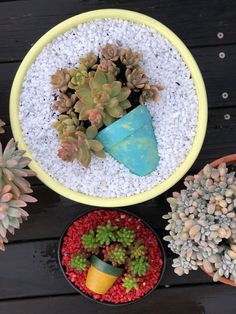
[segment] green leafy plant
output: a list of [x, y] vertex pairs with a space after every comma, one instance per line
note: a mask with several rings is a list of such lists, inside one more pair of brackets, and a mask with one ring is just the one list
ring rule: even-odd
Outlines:
[[141, 256], [140, 258], [133, 260], [130, 261], [130, 265], [129, 265], [131, 273], [135, 275], [142, 276], [146, 275], [147, 270], [149, 269], [150, 265], [147, 261], [147, 257], [145, 256]]
[[126, 274], [122, 280], [123, 281], [122, 286], [126, 288], [126, 293], [128, 293], [133, 289], [138, 290], [139, 286], [138, 288], [138, 279], [128, 274], [127, 275]]
[[90, 252], [97, 253], [99, 249], [99, 245], [96, 239], [96, 236], [94, 231], [92, 230], [90, 230], [88, 234], [84, 234], [82, 237], [82, 242], [83, 246], [86, 250]]
[[108, 261], [112, 263], [113, 266], [118, 266], [124, 264], [125, 264], [126, 258], [126, 251], [125, 249], [122, 245], [118, 244], [113, 244], [111, 245], [106, 247], [103, 251], [104, 261]]
[[138, 240], [133, 243], [133, 245], [131, 245], [129, 249], [130, 253], [131, 260], [132, 259], [137, 259], [142, 256], [145, 256], [147, 251], [147, 250], [143, 244]]
[[87, 261], [86, 255], [83, 253], [78, 253], [73, 257], [71, 258], [70, 262], [70, 266], [71, 268], [75, 268], [78, 271], [84, 271], [87, 267], [88, 262]]
[[118, 230], [116, 234], [117, 241], [121, 243], [124, 247], [129, 247], [133, 242], [135, 238], [135, 232], [127, 227], [123, 227]]
[[105, 244], [106, 245], [110, 245], [110, 243], [116, 241], [116, 235], [115, 231], [119, 228], [117, 226], [113, 226], [111, 223], [111, 221], [108, 221], [106, 225], [107, 226], [98, 226], [97, 229], [96, 234], [96, 238], [97, 242], [101, 245]]

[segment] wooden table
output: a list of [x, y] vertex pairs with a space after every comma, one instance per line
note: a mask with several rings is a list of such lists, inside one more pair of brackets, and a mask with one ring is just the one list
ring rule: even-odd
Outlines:
[[[226, 154], [235, 153], [236, 147], [236, 2], [232, 0], [221, 1], [217, 0], [207, 1], [177, 0], [137, 0], [133, 1], [121, 0], [53, 0], [0, 1], [0, 116], [7, 123], [6, 134], [0, 138], [4, 145], [11, 136], [8, 113], [9, 93], [13, 78], [18, 67], [25, 54], [37, 39], [53, 26], [67, 18], [82, 12], [94, 9], [112, 7], [135, 10], [156, 18], [171, 28], [187, 44], [198, 63], [205, 80], [209, 101], [209, 118], [207, 134], [202, 150], [190, 173], [196, 172], [206, 163]], [[66, 224], [81, 212], [86, 211], [90, 206], [75, 203], [56, 194], [37, 180], [33, 178], [32, 183], [38, 203], [28, 207], [30, 214], [29, 219], [10, 241], [5, 253], [0, 253], [0, 314], [54, 314], [131, 313], [200, 313], [225, 314], [236, 313], [236, 289], [225, 285], [212, 283], [210, 278], [200, 270], [193, 272], [188, 276], [179, 277], [175, 275], [171, 266], [173, 255], [166, 247], [167, 260], [167, 269], [159, 287], [155, 292], [139, 303], [123, 307], [111, 308], [94, 303], [75, 293], [63, 277], [58, 266], [56, 254], [58, 239]], [[142, 204], [125, 208], [131, 212], [137, 213], [153, 226], [160, 235], [164, 235], [164, 223], [161, 217], [169, 208], [165, 198], [172, 193], [168, 190], [165, 194]], [[180, 189], [183, 185], [180, 183], [170, 190]]]

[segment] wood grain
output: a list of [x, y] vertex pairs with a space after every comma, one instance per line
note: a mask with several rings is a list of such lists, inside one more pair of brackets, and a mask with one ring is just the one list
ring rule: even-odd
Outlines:
[[[67, 18], [86, 11], [105, 8], [120, 8], [132, 10], [146, 14], [160, 21], [169, 27], [190, 47], [215, 45], [222, 44], [230, 44], [236, 42], [236, 12], [232, 8], [234, 5], [234, 0], [221, 1], [219, 0], [210, 1], [202, 0], [197, 1], [183, 0], [179, 1], [171, 0], [167, 1], [163, 0], [151, 0], [147, 1], [139, 0], [134, 1], [116, 0], [110, 2], [103, 0], [56, 0], [52, 1], [44, 0], [39, 1], [35, 0], [29, 1], [11, 1], [1, 3], [0, 17], [1, 23], [1, 32], [5, 35], [0, 38], [0, 62], [7, 61], [21, 60], [32, 45], [36, 41], [49, 29]], [[217, 36], [217, 32], [222, 32], [224, 36], [221, 40]]]

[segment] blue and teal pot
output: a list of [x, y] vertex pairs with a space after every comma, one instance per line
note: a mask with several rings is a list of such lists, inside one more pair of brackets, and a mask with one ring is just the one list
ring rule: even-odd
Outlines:
[[130, 112], [101, 131], [97, 134], [97, 138], [104, 146], [105, 151], [109, 153], [114, 159], [123, 164], [133, 173], [139, 176], [145, 176], [155, 170], [159, 163], [159, 158], [156, 139], [153, 129], [151, 116], [145, 105], [139, 105]]

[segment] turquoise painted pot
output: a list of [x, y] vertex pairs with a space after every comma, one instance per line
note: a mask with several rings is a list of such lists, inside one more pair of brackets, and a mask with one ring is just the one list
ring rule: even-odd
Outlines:
[[100, 131], [96, 138], [104, 145], [104, 149], [118, 161], [123, 164], [133, 173], [139, 176], [144, 176], [155, 170], [159, 163], [159, 158], [156, 139], [153, 129], [151, 116], [145, 105], [139, 105], [133, 110], [101, 131]]

